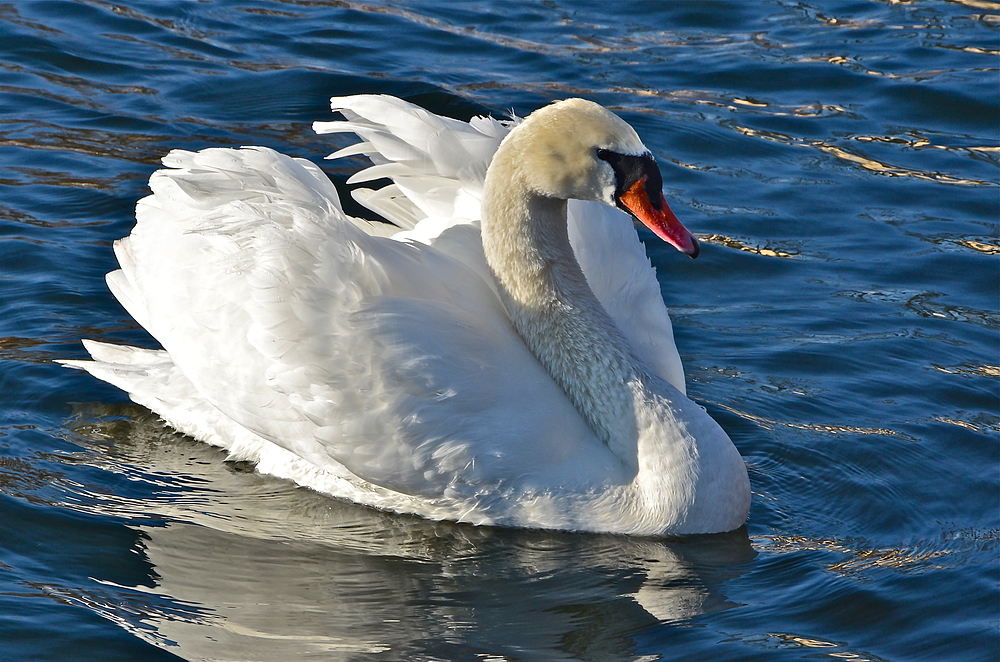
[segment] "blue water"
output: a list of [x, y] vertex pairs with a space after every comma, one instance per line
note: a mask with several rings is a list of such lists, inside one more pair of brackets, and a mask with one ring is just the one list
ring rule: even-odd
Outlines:
[[[1000, 529], [1000, 311], [1000, 178], [1000, 4], [991, 0], [675, 2], [226, 2], [80, 0], [0, 4], [0, 658], [7, 660], [852, 660], [997, 660], [999, 655], [998, 536]], [[357, 164], [319, 161], [341, 143], [311, 133], [311, 121], [329, 119], [328, 96], [370, 92], [395, 94], [452, 117], [528, 112], [554, 99], [581, 95], [616, 109], [657, 155], [672, 208], [703, 241], [702, 257], [693, 262], [643, 233], [670, 308], [692, 395], [722, 423], [747, 461], [755, 497], [746, 529], [726, 535], [661, 540], [489, 529], [430, 522], [367, 510], [271, 479], [169, 429], [114, 388], [50, 361], [84, 356], [79, 337], [152, 346], [107, 291], [102, 275], [115, 267], [110, 242], [130, 232], [133, 208], [159, 158], [170, 149], [259, 144], [317, 161], [341, 185]]]

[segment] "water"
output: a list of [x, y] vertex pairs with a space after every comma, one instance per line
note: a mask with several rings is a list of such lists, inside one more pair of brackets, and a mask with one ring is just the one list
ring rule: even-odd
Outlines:
[[[992, 1], [583, 3], [389, 2], [87, 2], [11, 2], [0, 7], [0, 645], [5, 660], [777, 660], [996, 660], [998, 649], [998, 337], [1000, 4]], [[450, 116], [529, 111], [553, 99], [580, 94], [611, 107], [632, 123], [660, 160], [668, 198], [680, 218], [704, 239], [702, 257], [692, 262], [643, 233], [673, 316], [691, 392], [727, 430], [748, 463], [755, 496], [747, 527], [733, 534], [662, 540], [476, 528], [384, 514], [330, 499], [260, 474], [168, 429], [112, 387], [50, 363], [56, 357], [83, 357], [79, 337], [148, 345], [150, 341], [108, 294], [102, 275], [115, 267], [109, 242], [130, 232], [133, 206], [160, 157], [169, 149], [260, 144], [318, 161], [336, 145], [311, 133], [311, 121], [328, 119], [327, 97], [362, 92], [394, 93]], [[356, 164], [325, 162], [323, 167], [340, 184]]]

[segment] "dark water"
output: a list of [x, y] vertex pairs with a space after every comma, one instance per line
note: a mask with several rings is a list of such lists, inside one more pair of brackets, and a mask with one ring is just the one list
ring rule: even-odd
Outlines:
[[[1000, 3], [985, 0], [848, 2], [312, 2], [80, 2], [0, 3], [0, 658], [7, 660], [627, 660], [998, 660], [998, 454], [1000, 138]], [[115, 266], [109, 242], [130, 232], [133, 206], [160, 157], [169, 149], [258, 144], [317, 160], [339, 145], [311, 134], [310, 122], [329, 118], [327, 97], [362, 92], [394, 93], [448, 115], [527, 113], [550, 100], [578, 94], [611, 106], [634, 125], [659, 159], [673, 209], [706, 242], [697, 262], [649, 241], [695, 397], [722, 423], [748, 462], [755, 497], [747, 529], [733, 534], [668, 540], [481, 529], [383, 514], [323, 497], [226, 461], [223, 453], [172, 433], [110, 386], [50, 363], [56, 357], [83, 357], [78, 337], [142, 344], [150, 342], [109, 295], [102, 276]], [[322, 164], [341, 183], [355, 163]]]

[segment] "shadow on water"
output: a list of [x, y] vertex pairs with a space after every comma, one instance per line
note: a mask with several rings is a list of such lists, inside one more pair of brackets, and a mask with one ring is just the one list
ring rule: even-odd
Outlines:
[[725, 583], [740, 575], [756, 555], [744, 528], [731, 534], [662, 540], [538, 531], [513, 531], [440, 522], [390, 514], [336, 500], [257, 473], [243, 463], [225, 462], [225, 453], [172, 432], [146, 410], [130, 405], [90, 405], [79, 408], [66, 427], [73, 442], [86, 448], [72, 460], [114, 475], [130, 488], [102, 494], [84, 492], [82, 486], [71, 487], [60, 505], [80, 512], [122, 518], [140, 534], [134, 550], [149, 564], [146, 574], [121, 583], [97, 576], [95, 585], [76, 590], [71, 598], [148, 642], [188, 659], [241, 660], [342, 659], [361, 653], [382, 653], [394, 659], [492, 654], [518, 659], [634, 660], [635, 635], [657, 624], [681, 626], [701, 615], [737, 606], [725, 596]]

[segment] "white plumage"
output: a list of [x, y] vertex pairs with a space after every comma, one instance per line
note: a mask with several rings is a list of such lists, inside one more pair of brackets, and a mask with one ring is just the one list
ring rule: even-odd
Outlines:
[[[123, 389], [178, 430], [258, 463], [258, 469], [358, 503], [435, 518], [484, 524], [648, 534], [722, 531], [743, 523], [750, 499], [745, 467], [724, 431], [684, 395], [683, 373], [658, 284], [628, 215], [595, 200], [571, 200], [568, 206], [568, 240], [596, 301], [593, 316], [609, 315], [623, 339], [573, 356], [558, 355], [569, 341], [552, 332], [540, 348], [522, 338], [531, 332], [503, 280], [504, 257], [485, 256], [481, 226], [487, 169], [514, 124], [479, 117], [468, 123], [442, 118], [391, 96], [355, 96], [331, 100], [348, 121], [316, 123], [318, 133], [355, 132], [363, 141], [330, 157], [365, 154], [374, 164], [350, 178], [355, 183], [389, 176], [394, 183], [377, 191], [355, 190], [356, 199], [403, 229], [346, 216], [332, 183], [316, 165], [260, 147], [171, 152], [149, 182], [153, 194], [137, 203], [137, 226], [114, 247], [122, 269], [108, 274], [109, 287], [127, 310], [165, 349], [146, 350], [85, 341], [94, 361], [67, 361]], [[611, 389], [632, 408], [621, 421], [620, 408], [590, 402], [558, 376], [560, 366], [595, 365], [618, 355], [626, 373]], [[602, 131], [623, 132], [627, 125], [594, 104], [565, 102], [548, 107], [564, 114], [583, 113]], [[513, 129], [524, 143], [540, 131], [559, 132], [557, 112], [546, 110]], [[603, 428], [632, 430], [632, 440], [606, 439]], [[641, 147], [633, 131], [618, 142], [635, 151]], [[571, 117], [577, 139], [587, 123]], [[546, 362], [547, 343], [553, 344], [555, 367]], [[532, 198], [531, 188], [503, 195]], [[490, 199], [506, 205], [496, 185]], [[604, 178], [611, 169], [597, 161], [597, 172]]]

